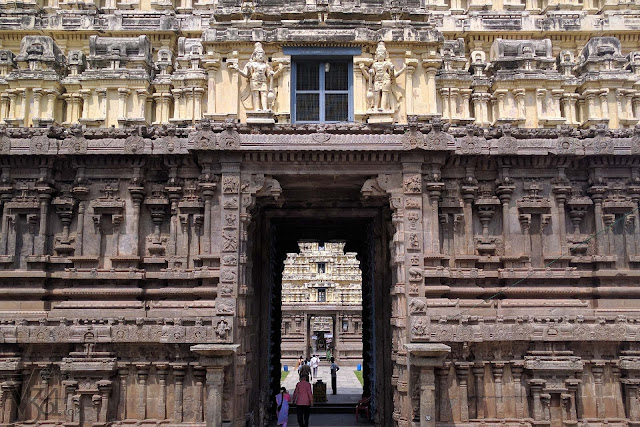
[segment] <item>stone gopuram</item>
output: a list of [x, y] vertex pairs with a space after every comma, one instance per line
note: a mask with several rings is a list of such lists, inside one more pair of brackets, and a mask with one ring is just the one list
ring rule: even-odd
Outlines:
[[0, 0], [0, 426], [265, 426], [273, 415], [280, 381], [283, 263], [300, 240], [345, 241], [345, 251], [357, 253], [362, 273], [362, 357], [365, 393], [371, 396], [371, 415], [377, 426], [640, 426], [640, 9], [636, 0]]
[[362, 275], [356, 253], [344, 253], [345, 242], [328, 242], [324, 243], [303, 241], [299, 243], [299, 253], [289, 253], [285, 261], [282, 276], [282, 330], [281, 363], [295, 366], [296, 362], [300, 356], [309, 358], [314, 354], [325, 360], [328, 350], [338, 363], [354, 365], [362, 361]]

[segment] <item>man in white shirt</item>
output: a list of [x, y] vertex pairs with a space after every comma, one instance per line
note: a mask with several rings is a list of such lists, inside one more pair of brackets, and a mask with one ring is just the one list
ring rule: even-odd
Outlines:
[[317, 355], [313, 355], [310, 362], [313, 373], [314, 374], [312, 374], [314, 378], [317, 377], [318, 367], [319, 363], [319, 359]]

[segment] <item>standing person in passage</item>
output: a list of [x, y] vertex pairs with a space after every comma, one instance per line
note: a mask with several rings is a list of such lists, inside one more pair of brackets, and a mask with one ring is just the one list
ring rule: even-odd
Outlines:
[[314, 379], [315, 378], [317, 378], [318, 372], [319, 360], [318, 356], [314, 354], [312, 358], [311, 359], [311, 366]]
[[285, 387], [282, 387], [280, 393], [276, 395], [277, 411], [277, 425], [282, 425], [283, 427], [287, 427], [289, 412], [289, 404], [291, 397], [287, 391]]
[[339, 367], [335, 362], [335, 360], [332, 356], [331, 359], [330, 371], [331, 375], [332, 391], [333, 396], [337, 394], [337, 372], [340, 368]]
[[308, 364], [308, 360], [305, 360], [301, 366], [300, 369], [300, 380], [302, 380], [302, 377], [306, 375], [309, 378], [311, 378], [311, 368], [309, 362]]
[[297, 362], [296, 369], [300, 377], [301, 372], [301, 368], [304, 362], [303, 358], [301, 355], [299, 359]]
[[300, 382], [297, 383], [293, 396], [293, 403], [297, 405], [297, 409], [296, 411], [298, 423], [300, 427], [309, 427], [309, 422], [310, 410], [313, 403], [313, 397], [311, 385], [308, 381], [308, 375], [303, 375]]

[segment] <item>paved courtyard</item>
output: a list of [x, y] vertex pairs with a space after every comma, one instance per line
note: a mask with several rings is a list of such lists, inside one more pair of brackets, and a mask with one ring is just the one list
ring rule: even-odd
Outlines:
[[[317, 427], [343, 427], [372, 425], [373, 424], [361, 419], [359, 422], [356, 422], [354, 413], [346, 414], [311, 414], [309, 421], [310, 426]], [[299, 427], [295, 415], [290, 415], [287, 427]]]
[[[337, 396], [332, 396], [331, 385], [331, 381], [329, 364], [325, 362], [318, 367], [318, 376], [310, 381], [313, 383], [320, 379], [327, 384], [327, 395], [329, 403], [356, 402], [360, 399], [363, 389], [359, 381], [354, 372], [357, 366], [340, 366], [337, 376]], [[297, 371], [294, 366], [282, 385], [292, 394], [299, 379]]]

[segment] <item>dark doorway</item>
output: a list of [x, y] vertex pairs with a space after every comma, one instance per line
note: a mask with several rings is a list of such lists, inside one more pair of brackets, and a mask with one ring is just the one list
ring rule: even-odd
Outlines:
[[[390, 293], [391, 285], [391, 274], [388, 244], [389, 238], [390, 211], [382, 207], [351, 209], [294, 209], [262, 207], [255, 216], [255, 227], [253, 231], [253, 276], [256, 292], [254, 300], [257, 322], [256, 329], [257, 353], [255, 369], [258, 390], [269, 390], [269, 396], [275, 396], [280, 386], [281, 362], [280, 358], [281, 330], [281, 291], [283, 263], [287, 253], [297, 252], [299, 240], [312, 240], [323, 241], [340, 240], [346, 242], [345, 251], [357, 253], [362, 273], [362, 320], [364, 393], [371, 396], [374, 419], [378, 425], [391, 425], [392, 408], [391, 313]], [[261, 412], [268, 414], [275, 413], [275, 405], [271, 398], [263, 397]]]

